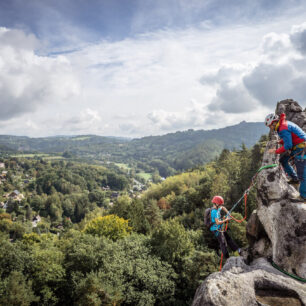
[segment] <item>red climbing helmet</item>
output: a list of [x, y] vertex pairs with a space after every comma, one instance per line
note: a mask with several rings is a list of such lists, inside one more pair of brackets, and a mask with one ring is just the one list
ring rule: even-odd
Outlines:
[[219, 205], [225, 204], [224, 203], [224, 199], [220, 196], [214, 196], [212, 200], [212, 203]]

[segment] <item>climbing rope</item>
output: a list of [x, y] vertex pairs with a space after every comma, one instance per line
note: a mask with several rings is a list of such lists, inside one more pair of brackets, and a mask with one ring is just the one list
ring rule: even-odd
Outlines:
[[[241, 198], [235, 203], [229, 211], [226, 217], [230, 216], [231, 218], [237, 222], [241, 222], [246, 219], [246, 213], [247, 201], [247, 197], [251, 190], [254, 186], [256, 182], [256, 179], [258, 175], [262, 170], [276, 167], [279, 165], [277, 164], [269, 164], [271, 165], [266, 165], [259, 168], [253, 177], [252, 177], [250, 186], [247, 189], [243, 194]], [[244, 199], [245, 207], [245, 216], [242, 220], [238, 220], [234, 218], [231, 215], [231, 213], [242, 200], [243, 199]]]
[[296, 275], [289, 273], [280, 268], [279, 266], [272, 261], [271, 262], [272, 266], [281, 272], [290, 277], [299, 281], [306, 283], [306, 279], [305, 278], [301, 278]]
[[[269, 164], [271, 165], [266, 165], [259, 168], [253, 177], [252, 177], [250, 186], [246, 189], [241, 198], [234, 204], [225, 217], [225, 219], [229, 217], [233, 220], [239, 223], [242, 223], [247, 217], [247, 197], [250, 191], [254, 186], [256, 182], [256, 179], [258, 175], [262, 170], [271, 168], [278, 167], [278, 164]], [[244, 216], [241, 220], [234, 218], [231, 214], [231, 213], [244, 198], [244, 208], [245, 212]], [[221, 228], [218, 232], [222, 233], [227, 231], [229, 221], [228, 221], [224, 223], [223, 224]], [[220, 272], [222, 268], [223, 254], [224, 253], [221, 253], [220, 270]]]
[[[247, 197], [251, 190], [254, 186], [256, 182], [256, 179], [258, 175], [262, 170], [276, 167], [279, 165], [277, 164], [269, 164], [271, 165], [266, 165], [259, 168], [253, 177], [252, 177], [250, 186], [247, 188], [239, 200], [234, 204], [225, 217], [225, 219], [229, 217], [233, 220], [239, 223], [242, 223], [247, 217]], [[235, 218], [231, 215], [231, 213], [244, 198], [244, 207], [245, 213], [243, 219], [239, 220]], [[227, 229], [228, 225], [228, 221], [222, 226], [221, 230], [217, 230], [220, 232], [225, 232]]]

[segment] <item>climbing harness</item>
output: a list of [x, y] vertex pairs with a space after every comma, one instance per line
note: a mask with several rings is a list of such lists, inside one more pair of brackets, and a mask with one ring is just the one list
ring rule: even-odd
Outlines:
[[[254, 185], [255, 185], [256, 181], [255, 181], [258, 175], [262, 170], [271, 168], [278, 167], [278, 164], [269, 164], [271, 165], [266, 165], [259, 168], [253, 177], [252, 177], [250, 186], [249, 186], [243, 194], [241, 198], [234, 204], [225, 217], [225, 219], [229, 217], [235, 221], [239, 223], [242, 223], [247, 217], [247, 197]], [[237, 219], [232, 216], [231, 213], [244, 198], [244, 207], [245, 213], [244, 217], [240, 220]], [[228, 222], [230, 221], [224, 222], [220, 230], [217, 230], [221, 233], [226, 232], [228, 227]], [[223, 253], [221, 253], [220, 270], [221, 272], [222, 267]]]
[[272, 266], [281, 272], [290, 277], [299, 281], [306, 283], [306, 279], [304, 278], [298, 277], [298, 276], [287, 272], [282, 269], [276, 264], [271, 260], [270, 261]]
[[305, 148], [306, 146], [306, 142], [302, 142], [302, 143], [296, 145], [291, 149], [296, 150], [298, 148]]
[[304, 156], [306, 152], [306, 146], [302, 147], [299, 147], [298, 145], [296, 146], [293, 148], [292, 147], [292, 151], [296, 150], [298, 148], [303, 148], [303, 150], [295, 153], [296, 154], [291, 155], [288, 161], [289, 162], [293, 161], [297, 155], [298, 156], [301, 155], [301, 158], [304, 159]]

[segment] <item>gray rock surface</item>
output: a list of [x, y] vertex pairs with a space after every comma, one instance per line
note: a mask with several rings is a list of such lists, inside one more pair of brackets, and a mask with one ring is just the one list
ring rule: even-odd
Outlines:
[[306, 285], [291, 278], [283, 274], [277, 270], [264, 258], [260, 258], [253, 262], [250, 266], [246, 265], [241, 257], [230, 257], [227, 261], [221, 272], [217, 272], [210, 275], [206, 279], [197, 290], [192, 306], [232, 306], [285, 305], [289, 306], [300, 305], [306, 305]]
[[303, 111], [302, 107], [295, 101], [291, 99], [289, 99], [278, 102], [276, 109], [276, 114], [277, 114], [285, 113], [288, 121], [289, 120], [297, 124], [305, 131], [306, 129], [306, 112], [305, 110]]
[[[250, 250], [251, 260], [257, 257], [269, 255], [269, 244], [271, 248], [271, 255], [275, 263], [290, 273], [294, 273], [303, 278], [306, 278], [306, 204], [298, 200], [299, 194], [295, 188], [287, 183], [287, 179], [282, 167], [280, 167], [265, 170], [260, 173], [257, 179], [257, 191], [258, 207], [256, 213], [258, 220], [257, 231], [255, 235], [255, 239], [250, 243]], [[283, 112], [297, 124], [306, 128], [306, 114], [298, 104], [292, 100], [284, 100], [277, 104], [276, 114], [279, 114]], [[269, 142], [263, 157], [263, 165], [278, 163], [279, 155], [269, 154], [268, 150], [276, 145], [272, 142], [276, 136], [272, 135], [273, 140]], [[253, 217], [249, 222], [248, 229], [255, 222]], [[262, 246], [263, 242], [258, 242], [265, 238], [265, 247]], [[254, 232], [249, 232], [249, 234], [254, 236]]]
[[[256, 182], [258, 209], [252, 213], [247, 225], [247, 236], [250, 247], [245, 257], [232, 257], [228, 259], [221, 272], [216, 272], [207, 277], [195, 294], [192, 306], [213, 305], [217, 306], [228, 305], [242, 306], [249, 305], [270, 305], [285, 306], [306, 305], [306, 283], [300, 282], [278, 271], [266, 259], [270, 258], [285, 271], [295, 274], [302, 278], [306, 278], [306, 205], [298, 199], [299, 194], [295, 188], [287, 183], [287, 178], [281, 166], [273, 168], [267, 169], [259, 173]], [[288, 119], [302, 127], [306, 132], [306, 114], [296, 101], [289, 99], [277, 103], [276, 114], [285, 113]], [[269, 148], [276, 148], [278, 136], [271, 134], [263, 158], [262, 165], [279, 164], [279, 156], [268, 153]]]

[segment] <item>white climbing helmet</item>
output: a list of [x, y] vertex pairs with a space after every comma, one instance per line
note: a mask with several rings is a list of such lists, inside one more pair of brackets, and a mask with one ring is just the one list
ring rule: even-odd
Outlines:
[[265, 125], [269, 127], [272, 123], [279, 120], [279, 116], [275, 114], [271, 113], [272, 114], [267, 115], [265, 119]]

